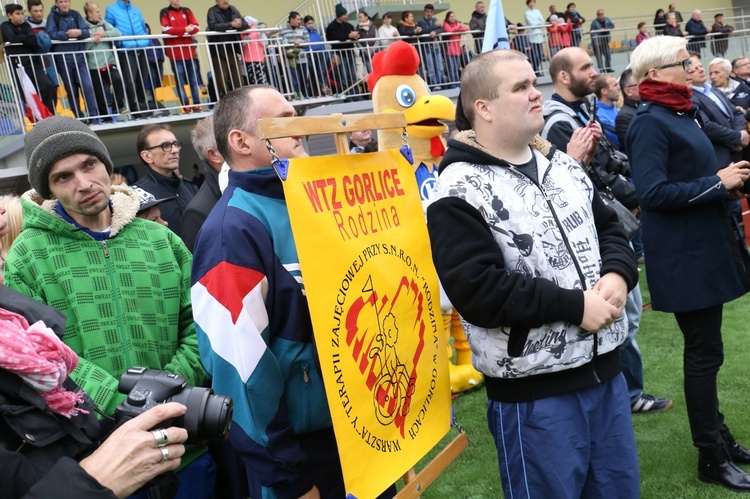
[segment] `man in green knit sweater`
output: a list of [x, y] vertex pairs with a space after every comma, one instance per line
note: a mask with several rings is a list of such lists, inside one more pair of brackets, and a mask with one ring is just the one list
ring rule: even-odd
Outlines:
[[[207, 380], [201, 363], [192, 314], [190, 283], [192, 256], [178, 236], [159, 224], [136, 217], [140, 205], [138, 196], [128, 187], [112, 186], [109, 179], [113, 166], [105, 146], [87, 126], [73, 119], [56, 116], [39, 122], [25, 137], [25, 151], [32, 189], [22, 196], [23, 230], [13, 244], [4, 268], [6, 285], [63, 312], [68, 317], [63, 339], [80, 357], [79, 365], [70, 376], [97, 404], [104, 412], [111, 415], [125, 396], [118, 392], [119, 377], [131, 366], [143, 366], [184, 375], [191, 385], [200, 386]], [[197, 458], [204, 448], [195, 448], [183, 458], [183, 464], [195, 460], [185, 471], [207, 459], [202, 467], [211, 468], [214, 464], [207, 452]], [[192, 469], [192, 475], [206, 477], [204, 471]], [[203, 497], [194, 487], [190, 497]], [[213, 486], [213, 482], [192, 487]], [[183, 473], [178, 473], [184, 487]]]

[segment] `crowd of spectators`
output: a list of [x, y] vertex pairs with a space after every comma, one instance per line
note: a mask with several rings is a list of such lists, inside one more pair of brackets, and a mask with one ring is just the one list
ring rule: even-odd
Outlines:
[[[25, 68], [49, 113], [67, 112], [90, 123], [166, 115], [156, 89], [171, 86], [183, 113], [206, 111], [211, 104], [202, 104], [201, 94], [212, 104], [234, 88], [250, 84], [270, 84], [292, 99], [324, 98], [335, 94], [352, 101], [368, 97], [363, 81], [371, 69], [371, 57], [399, 37], [415, 45], [421, 57], [420, 72], [432, 90], [457, 87], [463, 67], [481, 51], [488, 10], [484, 2], [477, 2], [467, 24], [453, 10], [437, 16], [433, 5], [427, 3], [420, 14], [409, 10], [372, 16], [366, 10], [350, 13], [343, 4], [336, 4], [333, 19], [326, 25], [316, 24], [316, 18], [292, 10], [284, 27], [270, 30], [267, 25], [225, 0], [219, 0], [207, 11], [205, 26], [191, 9], [174, 0], [159, 13], [160, 33], [171, 36], [162, 39], [116, 39], [122, 36], [145, 36], [152, 33], [140, 10], [128, 0], [117, 0], [103, 10], [91, 1], [83, 5], [83, 15], [70, 8], [70, 0], [57, 0], [45, 19], [43, 0], [28, 0], [29, 16], [23, 21], [21, 5], [9, 4], [4, 8], [11, 19], [3, 25], [4, 41], [15, 43], [5, 49]], [[562, 12], [550, 4], [547, 19], [536, 7], [536, 0], [527, 0], [523, 23], [506, 22], [511, 47], [525, 53], [538, 76], [544, 74], [543, 63], [564, 47], [581, 46], [584, 34], [591, 35], [586, 46], [594, 55], [600, 72], [612, 72], [612, 31], [617, 27], [601, 8], [589, 24], [571, 1]], [[658, 9], [652, 26], [640, 22], [634, 45], [650, 37], [652, 27], [658, 35], [689, 36], [690, 49], [700, 51], [708, 45], [717, 57], [724, 57], [728, 48], [728, 37], [734, 28], [724, 22], [723, 14], [716, 14], [712, 26], [706, 25], [697, 9], [682, 29], [682, 16], [672, 3], [667, 11]], [[207, 54], [213, 71], [202, 72], [196, 33], [206, 30]], [[58, 104], [56, 87], [61, 82], [67, 99]], [[168, 60], [172, 75], [164, 76], [163, 65]], [[65, 42], [52, 44], [50, 39]]]

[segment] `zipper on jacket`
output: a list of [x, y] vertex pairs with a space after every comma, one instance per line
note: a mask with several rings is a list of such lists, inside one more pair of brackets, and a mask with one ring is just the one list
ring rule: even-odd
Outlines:
[[106, 240], [102, 240], [102, 246], [108, 275], [113, 294], [113, 299], [116, 309], [121, 340], [123, 346], [125, 357], [126, 366], [131, 366], [134, 364], [131, 360], [125, 331], [125, 327], [121, 305], [121, 301], [114, 277], [114, 270], [111, 262]]
[[718, 182], [718, 183], [693, 198], [688, 201], [690, 203], [697, 200], [708, 193], [712, 190], [716, 189], [720, 189], [722, 185], [721, 181]]
[[509, 164], [509, 168], [514, 172], [527, 178], [540, 190], [560, 231], [561, 236], [574, 264], [584, 292], [587, 288], [585, 278], [573, 251], [571, 247], [568, 239], [565, 233], [562, 229], [562, 225], [556, 212], [555, 211], [548, 195], [542, 184], [537, 182], [527, 174], [517, 169], [511, 164]]
[[[511, 164], [510, 169], [515, 172], [528, 178], [533, 184], [537, 186], [542, 193], [547, 204], [560, 231], [561, 236], [570, 255], [579, 277], [583, 290], [587, 290], [587, 286], [585, 278], [565, 233], [562, 229], [562, 225], [557, 214], [554, 209], [549, 197], [543, 185], [537, 182], [527, 174], [518, 170]], [[596, 370], [596, 360], [598, 356], [598, 336], [596, 331], [590, 332], [593, 340], [593, 345], [592, 368], [596, 382], [600, 385], [601, 381]]]
[[309, 378], [306, 365], [303, 365], [302, 368], [303, 379], [306, 386], [309, 385]]
[[593, 348], [592, 369], [596, 383], [601, 385], [602, 381], [598, 374], [597, 368], [598, 348], [598, 336], [595, 331], [592, 335], [594, 342]]

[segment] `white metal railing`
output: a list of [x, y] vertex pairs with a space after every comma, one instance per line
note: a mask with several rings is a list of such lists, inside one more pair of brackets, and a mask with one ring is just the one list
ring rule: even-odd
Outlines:
[[[356, 13], [361, 9], [376, 6], [410, 6], [414, 4], [418, 5], [421, 10], [425, 2], [414, 2], [414, 0], [304, 0], [290, 10], [306, 14], [310, 14], [314, 16], [317, 21], [327, 24], [335, 18], [335, 8], [336, 4], [341, 3], [346, 9], [352, 18], [356, 18]], [[288, 18], [288, 13], [275, 23], [275, 27], [282, 27], [286, 26]]]
[[[30, 57], [52, 57], [59, 83], [55, 113], [77, 117], [93, 124], [132, 120], [157, 114], [173, 116], [193, 112], [210, 110], [224, 92], [244, 85], [264, 82], [274, 86], [296, 105], [318, 105], [340, 100], [369, 99], [365, 82], [372, 56], [383, 48], [379, 39], [375, 46], [361, 45], [346, 49], [347, 43], [308, 43], [297, 46], [285, 43], [277, 37], [244, 39], [240, 42], [208, 43], [205, 38], [215, 33], [197, 34], [196, 58], [182, 61], [171, 61], [163, 44], [134, 49], [108, 48], [114, 65], [105, 72], [90, 64], [93, 52], [58, 52]], [[432, 39], [428, 35], [416, 37], [415, 47], [420, 55], [420, 73], [433, 90], [458, 86], [462, 68], [481, 50], [481, 33], [468, 31]], [[6, 54], [6, 66], [0, 73], [0, 136], [18, 132], [24, 122], [24, 112], [18, 104], [21, 100], [18, 85], [13, 73], [19, 57]], [[548, 75], [549, 58], [555, 49], [549, 46], [547, 24], [510, 33], [513, 47], [526, 53], [536, 66], [540, 75]], [[620, 71], [626, 67], [635, 44], [636, 27], [610, 29], [608, 45], [613, 69]], [[738, 29], [728, 39], [727, 59], [743, 56], [750, 50], [750, 29]], [[531, 45], [527, 29], [543, 27], [544, 43]], [[103, 39], [110, 42], [138, 38], [164, 40], [168, 35], [152, 35], [147, 37], [126, 37]], [[592, 51], [591, 32], [585, 33], [580, 45]], [[246, 31], [242, 36], [264, 33], [273, 35], [277, 29]], [[713, 39], [709, 35], [703, 55], [709, 58]], [[66, 63], [77, 57], [85, 59], [84, 65]], [[65, 85], [66, 72], [78, 82]], [[38, 76], [32, 73], [28, 75], [38, 87]], [[55, 43], [57, 51], [63, 49], [66, 43]], [[456, 41], [461, 50], [455, 54]], [[744, 15], [734, 20], [744, 22]]]

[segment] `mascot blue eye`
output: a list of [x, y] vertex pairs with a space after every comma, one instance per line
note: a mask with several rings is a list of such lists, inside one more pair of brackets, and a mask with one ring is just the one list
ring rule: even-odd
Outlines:
[[399, 105], [405, 108], [411, 107], [416, 101], [416, 97], [414, 91], [409, 85], [403, 84], [396, 89], [396, 99]]

